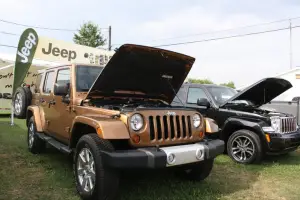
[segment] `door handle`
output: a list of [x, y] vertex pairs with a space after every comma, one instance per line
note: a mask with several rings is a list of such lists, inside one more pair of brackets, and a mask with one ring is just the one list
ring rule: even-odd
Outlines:
[[55, 105], [56, 103], [56, 101], [54, 100], [50, 100], [48, 106], [49, 104], [49, 109], [51, 105]]

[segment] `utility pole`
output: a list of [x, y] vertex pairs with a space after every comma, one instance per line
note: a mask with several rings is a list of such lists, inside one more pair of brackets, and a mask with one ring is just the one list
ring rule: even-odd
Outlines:
[[109, 36], [108, 41], [109, 39], [108, 44], [108, 49], [110, 52], [111, 48], [111, 26], [109, 26]]
[[293, 59], [292, 55], [293, 57], [292, 50], [292, 24], [291, 19], [289, 19], [289, 23], [290, 27], [289, 25], [290, 35], [290, 69], [292, 69], [293, 65]]

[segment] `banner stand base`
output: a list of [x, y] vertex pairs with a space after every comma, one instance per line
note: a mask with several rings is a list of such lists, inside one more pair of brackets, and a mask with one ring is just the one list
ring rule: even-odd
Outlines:
[[12, 101], [11, 108], [11, 124], [9, 125], [14, 126], [14, 110], [13, 103]]

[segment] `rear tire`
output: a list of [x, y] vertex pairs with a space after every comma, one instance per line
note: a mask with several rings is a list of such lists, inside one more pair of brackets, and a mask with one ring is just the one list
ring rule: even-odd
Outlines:
[[119, 179], [119, 174], [116, 170], [109, 168], [105, 167], [102, 159], [102, 155], [101, 151], [113, 151], [114, 149], [110, 142], [105, 140], [100, 139], [97, 134], [88, 134], [81, 137], [76, 147], [76, 151], [74, 155], [73, 169], [75, 177], [77, 190], [82, 199], [87, 200], [113, 200], [118, 197]]
[[228, 154], [235, 162], [244, 164], [259, 163], [262, 159], [264, 154], [263, 149], [260, 138], [259, 137], [256, 133], [249, 130], [242, 129], [235, 132], [229, 137], [227, 144], [227, 152]]
[[35, 117], [31, 117], [28, 123], [28, 134], [27, 136], [28, 148], [31, 153], [36, 154], [40, 153], [44, 151], [46, 147], [46, 142], [39, 138], [36, 133], [37, 132], [35, 123], [34, 118]]
[[26, 115], [27, 107], [31, 104], [32, 94], [29, 88], [25, 87], [18, 87], [13, 97], [14, 113], [17, 118], [24, 119], [26, 118]]

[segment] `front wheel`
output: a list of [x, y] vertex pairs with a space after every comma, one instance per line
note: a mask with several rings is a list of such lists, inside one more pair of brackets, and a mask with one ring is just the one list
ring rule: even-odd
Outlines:
[[74, 172], [76, 183], [76, 187], [78, 192], [82, 199], [87, 200], [115, 200], [118, 196], [119, 177], [117, 171], [109, 168], [105, 167], [102, 159], [102, 155], [101, 151], [114, 151], [113, 147], [109, 141], [103, 140], [99, 138], [97, 134], [87, 134], [82, 137], [77, 144], [75, 153], [74, 158]]
[[235, 161], [239, 163], [245, 164], [258, 163], [260, 162], [263, 156], [263, 150], [259, 136], [254, 132], [247, 130], [239, 130], [235, 132], [229, 137], [227, 144], [227, 152], [230, 157]]

